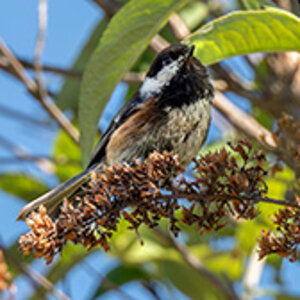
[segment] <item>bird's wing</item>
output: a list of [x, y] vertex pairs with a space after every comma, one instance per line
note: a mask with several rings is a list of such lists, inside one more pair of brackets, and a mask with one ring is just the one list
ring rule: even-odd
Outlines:
[[106, 146], [109, 141], [111, 136], [119, 126], [120, 126], [135, 112], [139, 110], [139, 106], [142, 102], [137, 93], [136, 93], [119, 112], [112, 121], [96, 147], [92, 155], [88, 166], [86, 170], [43, 195], [39, 197], [22, 208], [19, 213], [18, 220], [24, 220], [30, 213], [30, 212], [36, 209], [41, 205], [45, 205], [49, 214], [52, 215], [56, 213], [56, 208], [62, 201], [66, 197], [68, 198], [75, 193], [78, 188], [89, 180], [90, 176], [90, 172], [93, 167], [98, 166], [105, 161], [102, 160], [105, 156]]
[[139, 109], [139, 105], [144, 101], [140, 97], [137, 91], [132, 97], [123, 107], [112, 120], [109, 126], [102, 136], [100, 140], [93, 151], [87, 166], [87, 170], [91, 168], [95, 165], [101, 162], [105, 157], [106, 151], [106, 147], [109, 141], [111, 136], [119, 126], [123, 124], [125, 120], [126, 120], [135, 112]]

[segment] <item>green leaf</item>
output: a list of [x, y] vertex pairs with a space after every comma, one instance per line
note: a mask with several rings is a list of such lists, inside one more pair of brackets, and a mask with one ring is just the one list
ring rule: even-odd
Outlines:
[[[60, 92], [56, 97], [56, 102], [58, 106], [62, 109], [72, 109], [76, 111], [78, 108], [79, 97], [80, 87], [80, 78], [66, 77], [65, 81], [62, 88]], [[108, 18], [104, 17], [95, 28], [91, 34], [87, 42], [72, 67], [72, 70], [83, 71], [91, 55], [95, 49], [98, 44], [100, 38], [102, 34], [108, 23]]]
[[211, 259], [207, 264], [214, 274], [225, 274], [233, 280], [235, 281], [240, 280], [243, 274], [244, 268], [242, 257], [239, 257], [238, 254], [236, 258], [233, 252], [228, 252], [230, 253], [225, 253], [217, 255], [216, 255], [215, 259]]
[[207, 299], [211, 300], [224, 299], [224, 296], [218, 292], [218, 291], [205, 277], [201, 275], [188, 265], [186, 263], [169, 259], [168, 259], [154, 261], [157, 266], [158, 266], [160, 275], [167, 277], [171, 281], [173, 285], [181, 291], [192, 299]]
[[188, 43], [196, 46], [195, 55], [206, 65], [212, 64], [233, 56], [242, 55], [258, 52], [300, 51], [300, 19], [294, 15], [281, 9], [270, 8], [265, 10], [245, 11], [234, 12], [210, 22], [204, 26], [187, 38]]
[[[122, 265], [115, 268], [108, 273], [105, 277], [105, 279], [114, 284], [118, 286], [122, 286], [122, 285], [132, 281], [143, 280], [149, 280], [149, 275], [140, 267], [142, 266], [134, 265]], [[102, 280], [100, 284], [95, 293], [91, 299], [95, 299], [97, 298], [109, 290], [105, 281], [106, 280]]]
[[79, 148], [66, 133], [66, 132], [60, 129], [54, 153], [54, 157], [57, 162], [56, 167], [56, 174], [62, 183], [82, 171], [81, 165], [81, 161], [80, 150]]
[[110, 96], [118, 83], [126, 72], [131, 68], [136, 60], [148, 45], [152, 37], [163, 27], [171, 13], [182, 7], [186, 0], [132, 0], [123, 6], [113, 18], [105, 31], [97, 48], [91, 58], [84, 73], [80, 94], [79, 109], [79, 121], [81, 132], [80, 140], [83, 159], [84, 164], [86, 164], [90, 155], [94, 142], [97, 130], [97, 123], [101, 113]]
[[20, 174], [4, 174], [0, 176], [0, 188], [4, 191], [22, 199], [29, 201], [39, 196], [44, 193], [48, 190], [47, 186], [38, 180], [28, 176]]
[[281, 295], [276, 295], [276, 300], [300, 300], [300, 296], [296, 297], [298, 296], [294, 296], [286, 294], [279, 294]]
[[244, 9], [260, 9], [265, 7], [266, 6], [270, 6], [274, 7], [276, 6], [273, 1], [269, 0], [240, 0], [241, 4], [246, 8]]

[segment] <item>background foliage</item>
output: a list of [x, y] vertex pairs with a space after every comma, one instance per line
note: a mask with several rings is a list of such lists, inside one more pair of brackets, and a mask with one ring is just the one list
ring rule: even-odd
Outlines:
[[[68, 244], [60, 257], [48, 267], [31, 257], [23, 259], [17, 249], [18, 235], [26, 229], [13, 221], [20, 206], [44, 192], [51, 186], [70, 178], [82, 169], [81, 152], [86, 162], [96, 137], [98, 120], [101, 115], [99, 136], [117, 110], [136, 89], [155, 55], [164, 45], [182, 40], [195, 44], [197, 57], [209, 66], [217, 91], [211, 131], [203, 153], [220, 148], [229, 140], [237, 139], [245, 135], [252, 138], [254, 147], [267, 149], [270, 165], [281, 159], [282, 171], [268, 176], [269, 196], [278, 199], [291, 199], [299, 187], [299, 165], [293, 163], [293, 149], [299, 147], [299, 139], [288, 130], [277, 137], [280, 146], [274, 150], [274, 136], [269, 132], [278, 128], [278, 121], [284, 111], [299, 121], [300, 115], [300, 70], [300, 57], [298, 53], [269, 54], [270, 52], [300, 50], [299, 7], [296, 1], [260, 1], [256, 0], [230, 1], [213, 0], [207, 1], [149, 1], [94, 0], [90, 2], [91, 11], [103, 12], [95, 27], [87, 31], [81, 52], [68, 58], [70, 65], [65, 68], [56, 66], [56, 61], [49, 62], [42, 60], [44, 83], [39, 79], [39, 57], [25, 59], [4, 38], [0, 42], [0, 74], [8, 80], [21, 81], [23, 94], [29, 92], [39, 107], [38, 115], [32, 115], [26, 111], [32, 100], [22, 103], [22, 110], [12, 109], [6, 102], [18, 103], [12, 89], [6, 101], [1, 100], [1, 115], [13, 119], [14, 126], [7, 130], [3, 123], [0, 135], [0, 146], [8, 152], [2, 151], [0, 185], [2, 191], [1, 212], [14, 210], [7, 223], [5, 217], [1, 222], [1, 245], [5, 259], [0, 258], [0, 264], [8, 264], [2, 275], [10, 290], [2, 296], [13, 296], [18, 299], [41, 299], [47, 295], [60, 299], [161, 299], [227, 299], [233, 295], [238, 299], [300, 299], [300, 291], [297, 281], [294, 286], [289, 274], [299, 275], [299, 261], [291, 264], [275, 256], [259, 262], [256, 255], [257, 241], [260, 231], [273, 225], [268, 216], [279, 209], [268, 204], [260, 204], [261, 214], [253, 221], [232, 220], [231, 224], [217, 233], [199, 235], [194, 227], [182, 226], [182, 232], [176, 241], [169, 238], [167, 225], [162, 221], [159, 233], [142, 227], [143, 247], [135, 234], [127, 230], [128, 223], [122, 221], [112, 243], [112, 251], [107, 254], [98, 249], [88, 252], [83, 247]], [[6, 54], [4, 49], [10, 49], [17, 62], [21, 62], [28, 77], [22, 78]], [[33, 129], [32, 141], [28, 149], [24, 150], [22, 134], [29, 124]], [[202, 268], [200, 273], [187, 262], [183, 253], [195, 260]], [[49, 29], [57, 20], [49, 7]], [[75, 286], [83, 283], [83, 272], [88, 288], [78, 290]], [[70, 30], [66, 21], [60, 29], [67, 36]], [[16, 138], [10, 140], [9, 131], [19, 133]], [[80, 126], [81, 153], [79, 148], [77, 130]], [[42, 22], [36, 25], [43, 39]], [[58, 53], [63, 40], [53, 46]], [[19, 205], [12, 206], [15, 200], [11, 195], [19, 198]], [[37, 279], [36, 270], [44, 276]], [[35, 4], [41, 8], [45, 0]], [[291, 143], [285, 143], [287, 134]], [[43, 50], [47, 53], [47, 40]], [[47, 34], [59, 34], [58, 30]], [[17, 232], [8, 226], [19, 228]], [[64, 120], [66, 114], [71, 122]], [[1, 11], [9, 7], [6, 3]], [[63, 81], [57, 85], [57, 78]]]

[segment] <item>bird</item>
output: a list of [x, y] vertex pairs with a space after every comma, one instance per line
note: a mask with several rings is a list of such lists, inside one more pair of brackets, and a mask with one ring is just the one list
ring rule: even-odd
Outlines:
[[99, 172], [104, 164], [108, 165], [121, 164], [125, 162], [133, 162], [136, 158], [144, 159], [152, 152], [156, 150], [160, 152], [167, 151], [178, 156], [180, 163], [184, 166], [188, 166], [193, 157], [197, 155], [206, 139], [209, 127], [211, 106], [214, 95], [214, 90], [207, 69], [194, 55], [195, 45], [173, 44], [160, 52], [153, 61], [145, 78], [134, 95], [119, 111], [115, 116], [93, 151], [86, 169], [81, 173], [36, 199], [25, 206], [19, 211], [18, 220], [24, 220], [41, 205], [45, 206], [49, 215], [57, 209], [65, 197], [69, 198], [75, 195], [79, 188], [91, 180], [91, 172]]

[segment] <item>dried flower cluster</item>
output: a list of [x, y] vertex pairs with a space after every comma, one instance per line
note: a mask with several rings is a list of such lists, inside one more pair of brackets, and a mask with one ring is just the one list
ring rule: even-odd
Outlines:
[[259, 240], [259, 255], [260, 259], [270, 254], [275, 253], [283, 257], [287, 257], [292, 262], [297, 259], [297, 248], [300, 243], [300, 202], [300, 198], [296, 198], [296, 202], [299, 206], [299, 207], [288, 207], [279, 210], [277, 214], [271, 219], [276, 226], [277, 233], [275, 233], [270, 230], [266, 231], [262, 231], [261, 236]]
[[233, 152], [223, 149], [218, 152], [211, 153], [194, 160], [196, 177], [190, 182], [184, 177], [173, 179], [184, 170], [178, 161], [177, 157], [165, 152], [161, 154], [154, 152], [143, 162], [138, 160], [132, 165], [125, 164], [102, 168], [103, 172], [96, 174], [91, 174], [91, 181], [83, 190], [83, 197], [78, 197], [71, 203], [66, 199], [56, 220], [52, 222], [44, 207], [40, 207], [39, 212], [33, 213], [27, 222], [32, 231], [20, 237], [20, 248], [26, 255], [33, 251], [36, 257], [44, 257], [47, 263], [51, 262], [55, 254], [60, 251], [68, 240], [85, 245], [90, 249], [98, 245], [102, 246], [105, 250], [109, 249], [108, 240], [117, 229], [117, 225], [121, 217], [125, 218], [130, 224], [129, 229], [137, 231], [140, 225], [144, 224], [152, 228], [158, 225], [158, 221], [162, 218], [168, 218], [171, 229], [176, 236], [179, 230], [178, 226], [179, 221], [175, 215], [176, 211], [182, 210], [183, 214], [182, 222], [189, 225], [196, 224], [200, 232], [222, 229], [228, 220], [228, 216], [239, 218], [252, 218], [256, 217], [255, 204], [261, 200], [267, 190], [262, 177], [267, 173], [263, 170], [264, 156], [260, 151], [252, 156], [250, 142], [242, 141], [235, 146], [231, 146]]
[[[261, 151], [257, 152], [255, 155], [251, 155], [251, 144], [246, 141], [241, 141], [235, 146], [229, 145], [234, 152], [234, 155], [224, 149], [217, 153], [208, 153], [207, 155], [194, 160], [197, 177], [195, 181], [191, 182], [187, 182], [183, 179], [184, 193], [189, 200], [193, 203], [188, 210], [183, 205], [183, 222], [190, 225], [194, 223], [198, 225], [200, 232], [221, 229], [226, 223], [226, 215], [237, 218], [252, 219], [257, 215], [255, 208], [255, 204], [260, 201], [267, 190], [267, 188], [262, 177], [267, 174], [263, 168], [265, 157]], [[201, 214], [194, 214], [197, 203], [201, 208]], [[175, 195], [177, 191], [172, 191]]]
[[8, 268], [4, 259], [4, 256], [2, 251], [0, 249], [0, 293], [1, 293], [11, 288], [11, 284], [10, 282], [12, 277], [8, 270]]
[[[155, 209], [158, 215], [163, 209], [159, 202], [160, 189], [162, 185], [167, 186], [171, 180], [173, 176], [184, 170], [178, 162], [177, 157], [167, 153], [161, 154], [154, 152], [148, 156], [150, 157], [143, 163], [137, 159], [133, 165], [126, 164], [103, 168], [103, 173], [95, 174], [91, 172], [91, 182], [84, 188], [83, 198], [77, 197], [72, 204], [66, 198], [58, 218], [54, 221], [48, 216], [45, 208], [42, 205], [38, 213], [32, 213], [31, 217], [27, 219], [27, 224], [32, 230], [28, 233], [20, 238], [21, 249], [26, 256], [31, 252], [35, 252], [35, 257], [44, 257], [47, 263], [51, 262], [55, 253], [61, 250], [65, 243], [69, 240], [75, 243], [80, 243], [86, 246], [90, 249], [100, 244], [106, 250], [110, 249], [107, 240], [111, 237], [113, 232], [117, 230], [117, 226], [119, 219], [123, 216], [130, 221], [133, 217], [139, 224], [143, 222], [154, 226], [155, 222], [148, 219], [148, 213], [153, 214], [153, 220], [155, 219]], [[130, 214], [123, 210], [133, 205], [137, 205], [135, 211]], [[152, 206], [152, 212], [147, 210]], [[136, 215], [138, 212], [140, 216]]]

